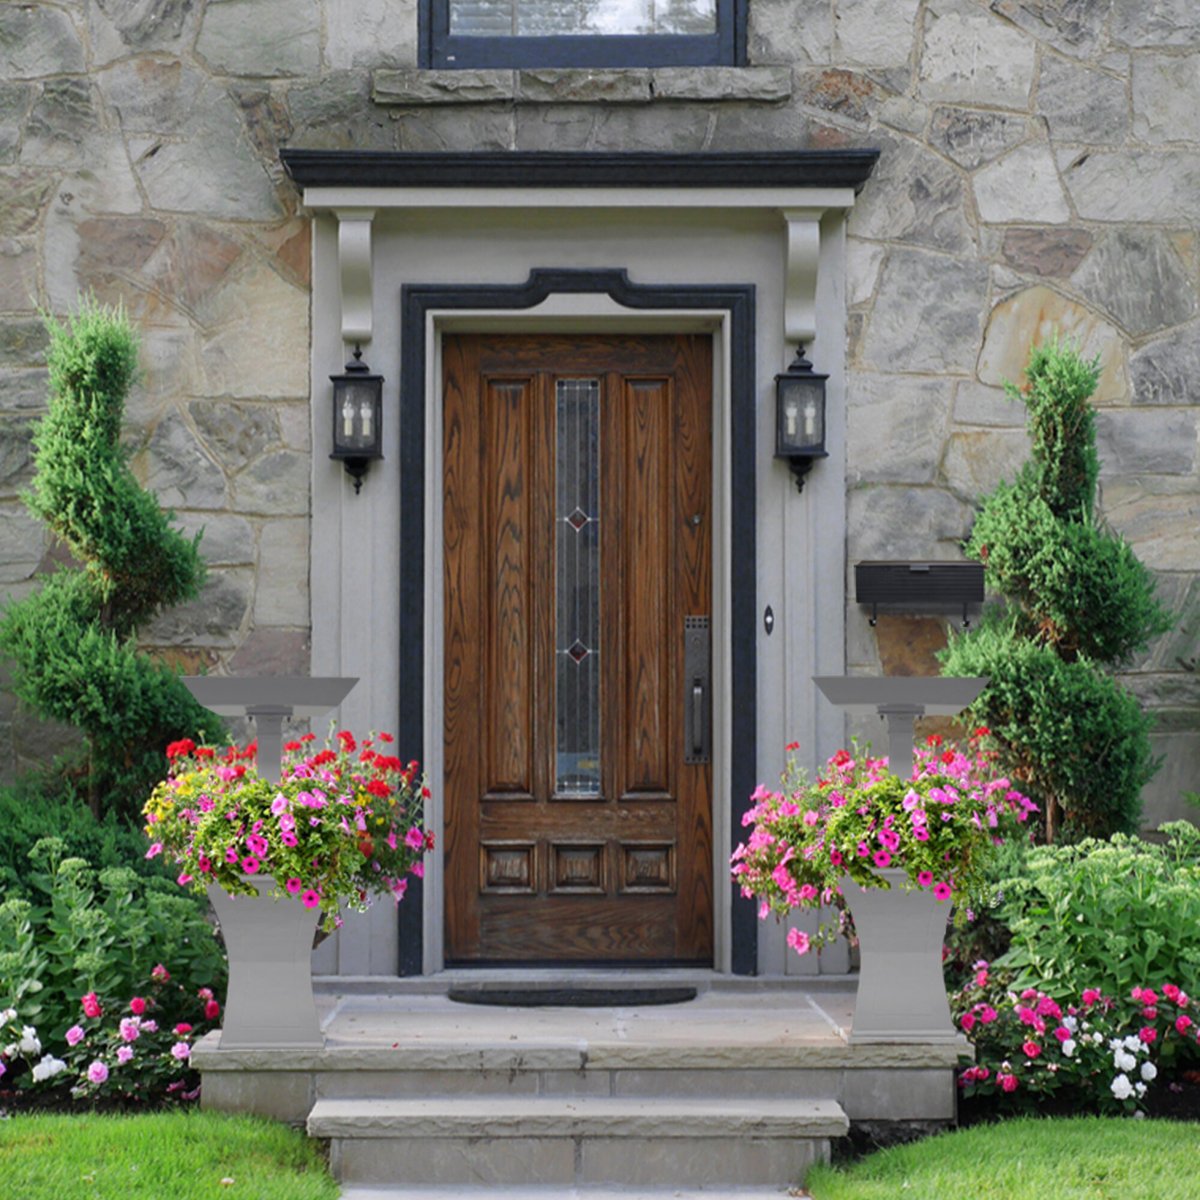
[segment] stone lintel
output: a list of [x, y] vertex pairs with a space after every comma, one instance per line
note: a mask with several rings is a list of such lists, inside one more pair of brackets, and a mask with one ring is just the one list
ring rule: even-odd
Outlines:
[[377, 105], [418, 107], [434, 105], [515, 103], [528, 104], [565, 103], [637, 103], [684, 101], [746, 101], [775, 104], [789, 99], [794, 91], [790, 66], [762, 66], [758, 67], [681, 67], [623, 70], [599, 68], [594, 69], [458, 70], [378, 69], [372, 75], [372, 96]]

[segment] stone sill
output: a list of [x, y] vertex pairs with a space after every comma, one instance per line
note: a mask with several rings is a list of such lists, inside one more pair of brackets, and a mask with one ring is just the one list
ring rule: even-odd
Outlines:
[[377, 105], [419, 106], [464, 104], [630, 103], [747, 101], [778, 104], [792, 96], [792, 71], [786, 66], [759, 67], [685, 67], [642, 69], [413, 70], [377, 69], [373, 74], [372, 97]]

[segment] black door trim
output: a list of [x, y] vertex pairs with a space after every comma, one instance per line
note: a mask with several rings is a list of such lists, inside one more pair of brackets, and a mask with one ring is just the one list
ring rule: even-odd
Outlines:
[[[399, 710], [396, 733], [405, 754], [424, 761], [425, 559], [426, 316], [430, 310], [479, 309], [518, 310], [533, 308], [554, 293], [602, 294], [629, 309], [724, 310], [729, 312], [731, 363], [731, 572], [738, 585], [731, 589], [732, 696], [731, 827], [732, 845], [742, 837], [741, 814], [755, 785], [757, 766], [756, 662], [755, 461], [756, 402], [754, 285], [642, 285], [631, 283], [625, 270], [534, 269], [525, 284], [456, 286], [441, 284], [404, 284], [401, 289], [400, 454], [400, 565]], [[399, 974], [421, 975], [423, 955], [423, 884], [413, 878], [399, 909]], [[732, 971], [740, 976], [757, 974], [757, 923], [755, 907], [734, 888], [731, 911]]]

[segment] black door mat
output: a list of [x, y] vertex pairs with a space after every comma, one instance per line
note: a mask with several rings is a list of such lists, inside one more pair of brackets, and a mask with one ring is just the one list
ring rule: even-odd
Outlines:
[[677, 1004], [695, 999], [698, 991], [693, 987], [613, 988], [573, 988], [505, 989], [497, 988], [467, 988], [449, 989], [448, 996], [451, 1001], [468, 1004], [519, 1007], [593, 1007], [598, 1008]]

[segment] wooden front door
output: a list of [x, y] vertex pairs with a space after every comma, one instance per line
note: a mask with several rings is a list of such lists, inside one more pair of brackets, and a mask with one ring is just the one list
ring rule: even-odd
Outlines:
[[444, 338], [445, 744], [446, 959], [450, 963], [711, 963], [713, 948], [710, 683], [703, 673], [711, 598], [711, 341], [701, 336], [455, 335]]

